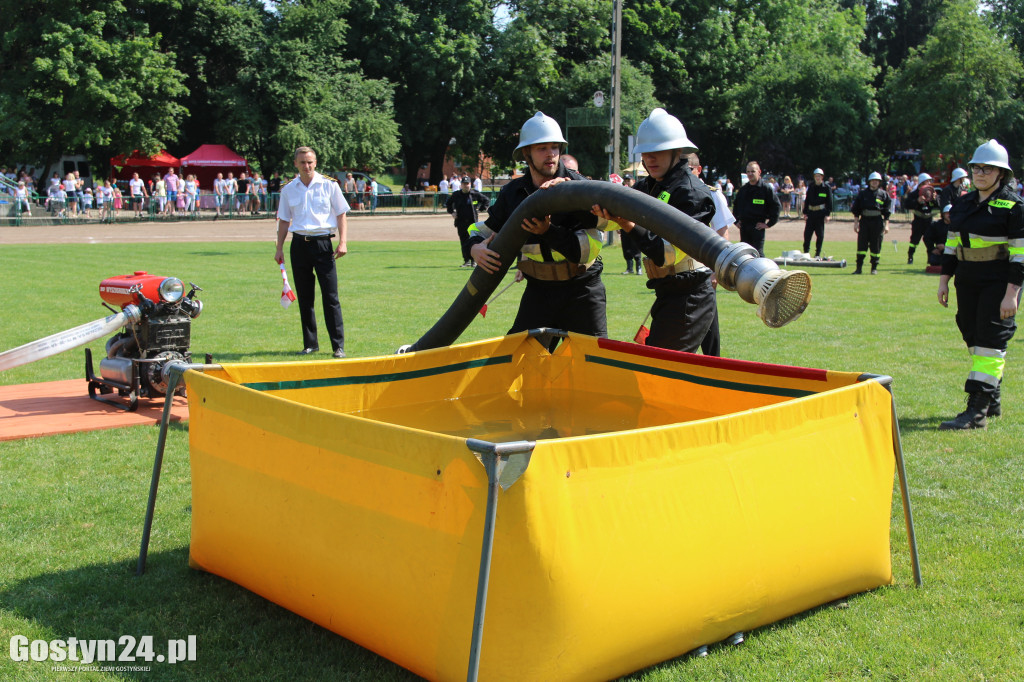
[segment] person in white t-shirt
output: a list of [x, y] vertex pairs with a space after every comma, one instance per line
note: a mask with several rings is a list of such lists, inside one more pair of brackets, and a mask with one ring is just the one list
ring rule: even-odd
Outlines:
[[356, 201], [354, 207], [357, 210], [363, 210], [363, 199], [366, 189], [366, 181], [363, 176], [359, 176], [356, 180]]
[[214, 218], [216, 220], [223, 212], [223, 206], [226, 200], [226, 194], [225, 181], [222, 173], [218, 172], [213, 184], [215, 198], [216, 214]]
[[77, 180], [73, 173], [68, 173], [65, 178], [63, 186], [67, 199], [67, 214], [72, 217], [79, 212], [79, 208], [77, 198]]
[[184, 185], [184, 190], [186, 197], [186, 202], [185, 211], [190, 214], [198, 212], [198, 198], [199, 188], [197, 179], [194, 174], [189, 174], [186, 178]]
[[[319, 281], [325, 324], [336, 358], [344, 358], [344, 327], [339, 298], [335, 260], [347, 254], [347, 213], [350, 208], [338, 183], [316, 172], [316, 154], [310, 147], [299, 147], [294, 153], [294, 165], [300, 174], [282, 188], [278, 214], [278, 229], [275, 259], [280, 265], [284, 263], [283, 246], [288, 234], [292, 235], [290, 254], [292, 276], [299, 305], [304, 346], [298, 355], [307, 355], [319, 351], [314, 305], [316, 295], [315, 284]], [[338, 247], [334, 249], [331, 241], [337, 229]]]
[[143, 217], [143, 212], [144, 200], [148, 195], [145, 184], [140, 178], [136, 171], [129, 182], [132, 208], [135, 212], [135, 217], [139, 218]]
[[28, 197], [28, 193], [25, 181], [19, 181], [15, 193], [16, 203], [20, 212], [30, 212], [30, 207]]
[[482, 179], [478, 176], [473, 179], [473, 189], [478, 192], [483, 192], [483, 186]]

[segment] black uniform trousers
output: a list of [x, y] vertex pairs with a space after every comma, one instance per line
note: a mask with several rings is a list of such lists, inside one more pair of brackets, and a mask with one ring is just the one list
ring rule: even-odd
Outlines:
[[[1005, 351], [1016, 330], [1016, 318], [1000, 319], [1000, 304], [1006, 293], [1009, 261], [964, 262], [960, 261], [953, 279], [957, 297], [956, 322], [967, 348], [979, 347]], [[976, 392], [994, 393], [996, 386], [969, 378], [965, 383], [965, 391], [969, 393]]]
[[527, 277], [527, 284], [521, 300], [519, 309], [509, 334], [536, 328], [545, 327], [607, 338], [606, 301], [606, 291], [600, 276], [601, 268], [598, 261], [582, 275], [565, 281], [542, 281]]
[[326, 327], [333, 350], [344, 350], [344, 336], [343, 321], [338, 292], [338, 284], [332, 240], [326, 237], [306, 239], [293, 233], [290, 250], [292, 277], [299, 306], [304, 348], [318, 348], [316, 315], [314, 309], [316, 297], [315, 283], [319, 281]]
[[455, 225], [460, 242], [462, 255], [464, 263], [473, 261], [470, 254], [471, 245], [469, 243], [469, 235], [468, 230], [473, 224], [472, 222], [468, 223], [463, 223], [457, 220], [456, 219]]
[[911, 228], [910, 243], [912, 247], [916, 247], [923, 237], [926, 248], [930, 251], [934, 246], [934, 244], [929, 244], [930, 238], [928, 233], [932, 222], [931, 217], [923, 218], [915, 215], [912, 221]]
[[760, 230], [756, 228], [757, 220], [749, 221], [740, 221], [740, 235], [741, 241], [750, 245], [756, 249], [761, 257], [765, 256], [763, 249], [767, 230]]
[[864, 253], [870, 251], [870, 259], [872, 264], [878, 264], [882, 246], [882, 239], [884, 232], [884, 220], [880, 217], [862, 217], [859, 224], [859, 229], [857, 242], [858, 262], [862, 262]]
[[715, 294], [709, 271], [701, 270], [649, 282], [655, 288], [657, 295], [653, 306], [651, 328], [644, 345], [696, 353], [706, 339], [712, 352], [705, 351], [706, 355], [719, 355], [720, 338], [707, 339], [713, 324], [717, 327], [717, 310]]
[[[943, 220], [939, 219], [931, 222], [925, 234], [924, 239], [926, 246], [930, 245], [928, 255], [928, 265], [941, 266], [942, 258], [942, 252], [941, 247], [945, 244], [947, 237], [948, 227]], [[938, 247], [940, 253], [934, 253]]]
[[815, 237], [815, 256], [820, 256], [822, 248], [825, 226], [825, 214], [820, 211], [807, 213], [803, 238], [803, 252], [809, 252], [812, 235]]
[[622, 254], [626, 262], [628, 272], [635, 272], [640, 275], [641, 270], [641, 252], [633, 232], [621, 230], [621, 242]]

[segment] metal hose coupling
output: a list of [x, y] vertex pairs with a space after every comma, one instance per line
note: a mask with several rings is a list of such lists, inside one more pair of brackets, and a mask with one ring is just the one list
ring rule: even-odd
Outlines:
[[748, 244], [735, 242], [720, 252], [714, 266], [719, 283], [726, 288], [735, 291], [746, 301], [757, 305], [756, 314], [768, 327], [777, 328], [798, 319], [808, 306], [811, 296], [811, 281], [808, 273], [798, 270], [782, 271], [773, 260], [758, 256], [758, 252]]

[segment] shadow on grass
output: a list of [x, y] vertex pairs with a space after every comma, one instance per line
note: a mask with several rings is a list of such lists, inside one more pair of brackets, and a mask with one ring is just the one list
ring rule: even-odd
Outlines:
[[962, 406], [951, 406], [949, 415], [938, 415], [931, 417], [917, 417], [911, 418], [899, 417], [899, 423], [901, 435], [910, 432], [924, 431], [926, 432], [933, 431], [937, 433], [939, 424], [943, 421], [950, 419], [956, 415], [956, 413], [963, 409]]
[[[420, 678], [391, 662], [276, 605], [224, 579], [188, 568], [188, 548], [150, 554], [146, 575], [135, 577], [135, 559], [87, 566], [31, 577], [0, 591], [0, 608], [48, 629], [54, 638], [114, 640], [116, 654], [130, 653], [127, 642], [117, 643], [122, 636], [152, 636], [153, 655], [167, 654], [169, 640], [185, 640], [190, 635], [196, 635], [196, 660], [175, 663], [138, 660], [95, 664], [151, 667], [151, 671], [121, 672], [118, 677], [141, 680], [237, 679], [242, 680], [415, 680]], [[49, 676], [51, 665], [82, 665], [75, 662], [17, 662], [30, 675]]]
[[[850, 602], [858, 599], [869, 593], [860, 593], [829, 602], [809, 609], [789, 617], [760, 627], [754, 630], [743, 633], [744, 642], [749, 642], [757, 639], [761, 634], [777, 629], [788, 628], [799, 622], [823, 612], [848, 608]], [[679, 669], [680, 665], [689, 659], [700, 660], [692, 651], [678, 657], [668, 660], [619, 678], [619, 682], [638, 682], [649, 676], [651, 672], [660, 671], [667, 673], [684, 674], [684, 671]], [[724, 641], [707, 645], [707, 656], [713, 656], [725, 649], [737, 646]]]
[[[292, 360], [299, 361], [303, 359], [313, 359], [320, 355], [324, 358], [330, 358], [330, 344], [327, 344], [327, 350], [322, 349], [319, 353], [301, 356], [296, 351], [286, 350], [272, 350], [250, 349], [245, 352], [227, 353], [212, 353], [213, 364], [237, 362], [262, 362], [269, 358], [278, 358], [282, 360]], [[301, 338], [296, 344], [301, 343]]]

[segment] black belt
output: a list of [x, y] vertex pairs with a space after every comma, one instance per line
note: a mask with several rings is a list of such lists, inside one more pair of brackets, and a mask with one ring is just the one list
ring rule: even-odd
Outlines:
[[328, 240], [333, 239], [335, 235], [334, 234], [318, 235], [308, 235], [299, 233], [295, 232], [297, 233], [293, 233], [294, 238], [301, 238], [305, 241]]

